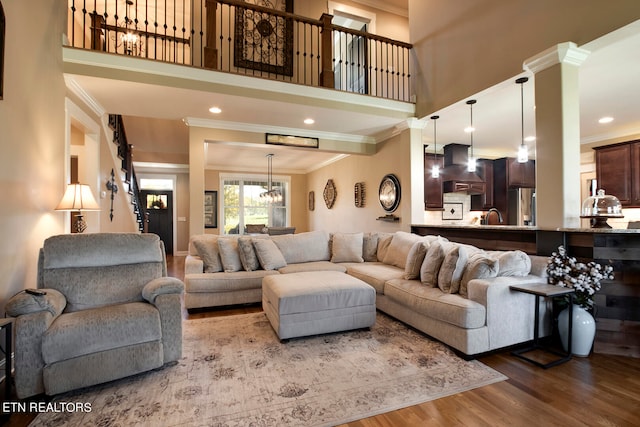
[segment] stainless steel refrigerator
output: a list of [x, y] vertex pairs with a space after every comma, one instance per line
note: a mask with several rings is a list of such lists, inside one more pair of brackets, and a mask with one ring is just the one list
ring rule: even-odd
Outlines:
[[528, 226], [532, 226], [536, 225], [535, 208], [535, 188], [520, 188], [516, 189], [510, 189], [508, 192], [508, 225]]

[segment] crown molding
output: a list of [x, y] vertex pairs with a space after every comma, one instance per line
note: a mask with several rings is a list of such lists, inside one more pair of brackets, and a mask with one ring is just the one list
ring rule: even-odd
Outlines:
[[294, 135], [303, 137], [307, 137], [364, 144], [374, 144], [377, 142], [375, 138], [367, 136], [317, 131], [311, 131], [303, 129], [274, 126], [268, 126], [259, 124], [235, 122], [187, 117], [182, 120], [188, 127], [196, 127], [250, 132], [263, 134], [268, 133], [287, 135]]
[[75, 95], [86, 105], [91, 109], [91, 111], [99, 117], [101, 117], [107, 112], [102, 105], [90, 95], [70, 76], [65, 74], [64, 77], [65, 83], [67, 88]]

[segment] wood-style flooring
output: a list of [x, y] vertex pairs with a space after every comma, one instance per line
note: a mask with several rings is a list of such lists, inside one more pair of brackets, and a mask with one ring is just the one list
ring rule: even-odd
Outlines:
[[[595, 353], [586, 358], [574, 358], [569, 362], [544, 370], [512, 356], [508, 350], [478, 358], [481, 362], [506, 375], [508, 380], [462, 393], [346, 424], [350, 427], [473, 426], [640, 426], [640, 358]], [[190, 313], [184, 312], [185, 320], [207, 317], [222, 316], [261, 311], [260, 305], [248, 305], [229, 309], [201, 310]], [[168, 264], [170, 275], [183, 278], [184, 257], [169, 257]], [[27, 426], [32, 417], [12, 415], [8, 422], [9, 426]]]

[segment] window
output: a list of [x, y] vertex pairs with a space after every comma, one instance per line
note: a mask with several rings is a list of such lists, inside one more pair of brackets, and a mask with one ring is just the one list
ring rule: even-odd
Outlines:
[[223, 234], [247, 234], [247, 225], [260, 224], [266, 226], [287, 226], [289, 222], [289, 178], [281, 177], [273, 177], [271, 189], [278, 190], [282, 197], [282, 201], [272, 202], [260, 196], [268, 190], [268, 180], [266, 176], [244, 176], [224, 174], [221, 178], [222, 198], [221, 196], [222, 230]]

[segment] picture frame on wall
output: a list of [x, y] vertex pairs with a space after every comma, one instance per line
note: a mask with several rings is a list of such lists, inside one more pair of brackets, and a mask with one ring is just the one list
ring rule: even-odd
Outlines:
[[217, 213], [217, 191], [205, 191], [204, 202], [204, 222], [205, 228], [218, 228]]

